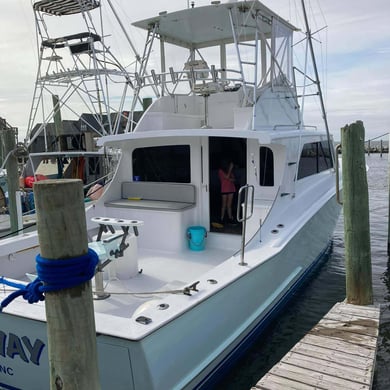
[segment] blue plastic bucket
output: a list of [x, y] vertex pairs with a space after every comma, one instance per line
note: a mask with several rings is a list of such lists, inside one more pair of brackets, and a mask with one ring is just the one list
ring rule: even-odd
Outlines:
[[205, 238], [207, 237], [207, 233], [206, 229], [202, 226], [192, 226], [187, 229], [187, 235], [189, 246], [190, 249], [194, 251], [200, 251], [205, 249]]

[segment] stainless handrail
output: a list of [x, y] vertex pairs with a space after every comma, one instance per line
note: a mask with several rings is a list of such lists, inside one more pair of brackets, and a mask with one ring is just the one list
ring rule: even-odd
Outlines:
[[[253, 214], [254, 202], [254, 186], [246, 184], [239, 189], [238, 195], [237, 206], [237, 210], [236, 217], [238, 222], [242, 222], [242, 229], [241, 252], [241, 257], [239, 265], [248, 265], [244, 261], [245, 242], [246, 228], [246, 224], [247, 220], [251, 218]], [[248, 204], [248, 200], [249, 190], [251, 190], [251, 206], [250, 213], [248, 216], [248, 210], [247, 208]], [[241, 218], [240, 208], [243, 208], [242, 216]], [[241, 203], [243, 193], [244, 197], [243, 203]]]
[[213, 69], [212, 73], [210, 69], [207, 68], [203, 69], [196, 69], [176, 71], [170, 68], [169, 72], [159, 73], [154, 72], [150, 75], [138, 76], [138, 82], [134, 74], [133, 79], [134, 85], [138, 85], [143, 88], [145, 87], [158, 86], [162, 84], [166, 87], [170, 84], [175, 85], [179, 83], [186, 83], [196, 81], [199, 74], [208, 73], [208, 77], [200, 79], [203, 82], [212, 82], [223, 85], [224, 83], [228, 84], [231, 83], [235, 84], [238, 83], [240, 84], [244, 81], [240, 78], [230, 77], [219, 77], [218, 73], [226, 72], [234, 74], [240, 74], [240, 71], [233, 69]]
[[335, 162], [336, 180], [336, 201], [341, 205], [343, 205], [343, 203], [341, 200], [340, 194], [339, 177], [339, 160], [338, 158], [339, 152], [341, 149], [341, 144], [338, 144], [335, 149]]

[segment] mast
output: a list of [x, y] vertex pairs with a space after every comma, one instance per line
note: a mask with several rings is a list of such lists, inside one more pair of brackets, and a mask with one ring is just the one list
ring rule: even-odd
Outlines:
[[306, 33], [309, 45], [310, 52], [312, 60], [314, 70], [315, 74], [315, 80], [317, 85], [320, 101], [322, 114], [324, 122], [327, 135], [328, 145], [332, 158], [334, 165], [335, 159], [334, 152], [332, 147], [331, 147], [329, 127], [328, 124], [326, 112], [319, 78], [314, 51], [312, 41], [311, 31], [310, 30], [306, 11], [305, 6], [304, 0], [301, 0], [306, 29]]

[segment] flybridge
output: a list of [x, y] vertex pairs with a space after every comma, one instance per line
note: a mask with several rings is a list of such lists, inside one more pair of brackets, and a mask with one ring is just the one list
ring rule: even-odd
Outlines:
[[[284, 107], [282, 111], [292, 111], [293, 119], [281, 123], [295, 126], [301, 122], [297, 114], [296, 92], [293, 87], [294, 83], [292, 53], [292, 33], [298, 29], [278, 16], [258, 1], [242, 1], [187, 9], [171, 13], [161, 12], [158, 16], [133, 23], [135, 27], [147, 30], [147, 34], [140, 68], [134, 75], [135, 97], [133, 101], [133, 112], [142, 88], [151, 87], [158, 91], [157, 96], [192, 93], [204, 97], [206, 108], [208, 95], [220, 92], [231, 92], [242, 88], [243, 96], [241, 107], [252, 108], [252, 130], [256, 123], [256, 117], [261, 115], [256, 104], [265, 88], [281, 88], [287, 97], [289, 107]], [[165, 53], [167, 43], [182, 48], [188, 49], [188, 56], [182, 68], [174, 70], [168, 62], [170, 58]], [[148, 74], [147, 69], [155, 40], [159, 40], [161, 59], [160, 72], [152, 68]], [[204, 127], [208, 126], [207, 113], [205, 113]], [[272, 97], [265, 97], [269, 101], [276, 99]], [[210, 52], [214, 49], [214, 55]]]

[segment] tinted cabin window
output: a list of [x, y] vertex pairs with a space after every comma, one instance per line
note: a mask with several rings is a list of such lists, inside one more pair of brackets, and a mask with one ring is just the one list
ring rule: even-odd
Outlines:
[[189, 145], [170, 145], [168, 146], [164, 146], [140, 148], [135, 149], [132, 156], [133, 164], [133, 179], [142, 181], [189, 183], [191, 181], [190, 168], [190, 149]]
[[303, 178], [323, 171], [332, 168], [333, 166], [329, 145], [327, 141], [323, 141], [321, 142], [317, 142], [305, 144], [303, 147], [299, 163], [298, 176], [298, 180]]
[[262, 186], [274, 186], [274, 160], [273, 153], [271, 149], [267, 147], [260, 147], [260, 171], [259, 184]]
[[319, 168], [319, 172], [332, 168], [333, 168], [333, 162], [330, 149], [329, 147], [329, 143], [327, 141], [323, 141], [318, 143], [319, 147], [318, 152], [319, 160], [318, 158]]

